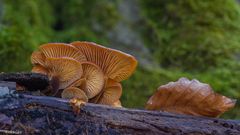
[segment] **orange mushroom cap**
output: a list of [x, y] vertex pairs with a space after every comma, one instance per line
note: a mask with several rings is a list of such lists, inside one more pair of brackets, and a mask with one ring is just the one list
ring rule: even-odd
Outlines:
[[106, 84], [105, 85], [105, 86], [101, 93], [92, 99], [91, 102], [94, 102], [100, 104], [111, 105], [118, 101], [120, 98], [122, 94], [122, 87], [120, 83], [115, 81], [111, 79], [108, 79]]
[[39, 47], [41, 52], [47, 57], [69, 57], [81, 62], [82, 61], [86, 61], [85, 55], [83, 55], [83, 53], [79, 50], [73, 46], [69, 44], [59, 43], [47, 43], [49, 44], [45, 44]]
[[80, 78], [83, 72], [81, 63], [73, 59], [69, 58], [46, 58], [45, 63], [45, 67], [49, 70], [48, 75], [50, 79], [57, 79], [57, 80], [59, 84], [59, 89], [64, 89], [71, 84]]
[[63, 99], [64, 98], [67, 99], [71, 99], [76, 98], [85, 102], [88, 102], [88, 98], [84, 91], [78, 88], [74, 87], [71, 87], [64, 89], [61, 95]]
[[157, 91], [154, 94], [148, 101], [146, 107], [146, 109], [151, 110], [162, 110], [164, 111], [177, 113], [184, 114], [188, 114], [192, 115], [201, 116], [216, 117], [220, 115], [226, 111], [234, 107], [236, 101], [221, 95], [213, 92], [212, 88], [207, 84], [202, 83], [196, 80], [191, 81], [185, 78], [181, 78], [176, 82], [171, 82], [165, 85], [159, 87]]
[[137, 65], [137, 61], [134, 57], [130, 55], [117, 50], [112, 49], [104, 47], [94, 43], [90, 42], [83, 42], [78, 41], [71, 43], [71, 44], [80, 50], [85, 56], [87, 60], [96, 64], [102, 69], [105, 75], [111, 79], [115, 80], [115, 81], [119, 82], [126, 79], [132, 75], [132, 74], [135, 70]]
[[90, 62], [84, 62], [82, 63], [83, 73], [81, 79], [74, 83], [73, 84], [72, 86], [75, 86], [80, 88], [85, 92], [88, 97], [88, 98], [92, 98], [98, 94], [99, 94], [102, 89], [103, 89], [104, 83], [104, 75], [101, 69], [96, 65]]
[[42, 65], [43, 66], [45, 62], [43, 61], [45, 61], [45, 57], [42, 52], [38, 51], [34, 51], [31, 56], [31, 63], [34, 65]]
[[30, 72], [38, 73], [46, 75], [48, 74], [48, 70], [42, 66], [40, 65], [35, 65], [32, 69], [32, 71]]

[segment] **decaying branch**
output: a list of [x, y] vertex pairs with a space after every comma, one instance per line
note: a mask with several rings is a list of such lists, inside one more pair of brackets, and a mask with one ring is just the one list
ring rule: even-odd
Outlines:
[[[198, 117], [161, 112], [122, 108], [114, 108], [107, 106], [87, 103], [87, 104], [81, 107], [79, 115], [75, 115], [69, 105], [68, 101], [60, 98], [41, 96], [35, 96], [23, 94], [17, 94], [11, 91], [16, 88], [16, 82], [0, 82], [0, 134], [4, 133], [13, 134], [87, 134], [91, 135], [100, 134], [153, 134], [162, 135], [160, 134], [194, 135], [208, 135], [212, 134], [217, 135], [240, 135], [240, 121], [232, 120], [227, 120], [203, 117]], [[33, 88], [30, 84], [35, 84], [31, 82], [32, 75], [25, 73], [25, 75], [19, 75], [19, 79], [14, 74], [12, 77], [6, 74], [1, 74], [0, 79], [5, 81], [14, 78], [17, 83], [21, 82], [17, 79], [26, 80], [22, 82], [30, 83], [28, 86]], [[47, 85], [48, 80], [46, 79], [40, 79], [41, 83], [45, 80]], [[37, 74], [36, 81], [39, 76]]]
[[73, 115], [72, 109], [69, 105], [67, 100], [57, 98], [26, 95], [10, 95], [0, 99], [0, 128], [5, 130], [20, 131], [25, 134], [27, 133], [50, 134], [229, 134], [234, 135], [240, 134], [240, 121], [217, 119], [173, 114], [162, 112], [140, 110], [121, 108], [112, 108], [107, 106], [92, 104], [87, 104], [81, 107], [80, 115]]
[[49, 81], [47, 76], [41, 74], [35, 73], [27, 73], [21, 72], [23, 73], [0, 73], [0, 81], [4, 81], [15, 82], [19, 85], [26, 87], [27, 90], [33, 91], [38, 90], [42, 90], [49, 86]]

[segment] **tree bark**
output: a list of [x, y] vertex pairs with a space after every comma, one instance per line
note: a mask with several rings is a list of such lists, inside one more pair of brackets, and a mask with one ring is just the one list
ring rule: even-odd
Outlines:
[[19, 86], [23, 86], [26, 89], [30, 91], [44, 90], [45, 89], [49, 86], [50, 83], [47, 76], [45, 75], [40, 74], [36, 73], [29, 73], [21, 72], [19, 73], [0, 73], [0, 81], [16, 82]]
[[0, 99], [0, 132], [2, 130], [20, 132], [23, 134], [86, 134], [90, 135], [101, 134], [158, 134], [187, 134], [208, 135], [212, 134], [217, 135], [217, 134], [222, 135], [224, 134], [229, 135], [240, 135], [240, 121], [217, 119], [214, 118], [198, 117], [174, 114], [163, 112], [141, 110], [122, 108], [114, 108], [102, 105], [92, 104], [88, 103], [80, 108], [80, 114], [76, 115], [72, 111], [72, 109], [69, 105], [67, 100], [52, 97], [36, 96], [20, 94], [10, 94]]

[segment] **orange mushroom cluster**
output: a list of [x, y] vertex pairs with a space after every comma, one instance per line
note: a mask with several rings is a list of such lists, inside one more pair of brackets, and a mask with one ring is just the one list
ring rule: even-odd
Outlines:
[[50, 79], [52, 88], [50, 92], [46, 92], [45, 94], [55, 96], [59, 93], [59, 89], [64, 91], [60, 91], [61, 97], [71, 99], [76, 98], [86, 102], [109, 105], [111, 106], [120, 107], [121, 105], [120, 98], [122, 94], [122, 87], [120, 82], [126, 79], [131, 76], [135, 69], [137, 65], [137, 60], [132, 56], [117, 50], [107, 48], [91, 42], [85, 42], [77, 41], [69, 44], [59, 43], [50, 43], [40, 46], [38, 51], [33, 52], [31, 58], [31, 62], [33, 65], [32, 72], [48, 75], [49, 79]]

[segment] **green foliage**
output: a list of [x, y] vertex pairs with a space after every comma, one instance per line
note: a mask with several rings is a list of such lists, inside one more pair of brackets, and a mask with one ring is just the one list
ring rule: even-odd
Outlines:
[[107, 30], [110, 30], [114, 25], [117, 21], [119, 17], [116, 8], [116, 4], [114, 1], [104, 0], [98, 1], [100, 0], [70, 0], [67, 2], [64, 0], [51, 0], [53, 8], [54, 6], [56, 19], [55, 28], [57, 34], [55, 34], [55, 38], [57, 41], [66, 42], [70, 42], [78, 40], [86, 40], [103, 44], [107, 42], [106, 38]]
[[167, 82], [176, 80], [181, 77], [186, 75], [183, 74], [181, 73], [174, 74], [177, 72], [170, 72], [166, 70], [161, 69], [151, 70], [152, 71], [141, 68], [138, 68], [134, 74], [127, 80], [123, 82], [123, 95], [121, 99], [121, 102], [122, 100], [124, 106], [133, 108], [131, 107], [143, 108], [145, 104], [149, 98], [156, 90], [159, 86], [167, 83]]
[[0, 47], [1, 45], [0, 56], [1, 54], [0, 60], [3, 64], [0, 66], [1, 71], [20, 71], [24, 70], [29, 69], [30, 66], [29, 57], [34, 49], [35, 50], [38, 45], [46, 41], [49, 32], [51, 31], [47, 29], [48, 24], [51, 23], [51, 19], [47, 16], [44, 15], [52, 13], [48, 10], [37, 5], [41, 5], [45, 7], [49, 6], [43, 1], [39, 1], [37, 2], [33, 0], [22, 1], [20, 0], [5, 0], [3, 6], [3, 17], [0, 23]]
[[3, 63], [0, 67], [0, 71], [17, 71], [30, 70], [30, 56], [33, 50], [36, 50], [39, 45], [49, 42], [70, 42], [78, 40], [84, 40], [101, 43], [102, 44], [107, 43], [105, 29], [111, 29], [118, 18], [114, 1], [108, 1], [104, 0], [100, 1], [96, 0], [88, 1], [90, 0], [70, 0], [66, 2], [65, 0], [54, 0], [50, 1], [44, 0], [6, 0], [2, 2], [3, 5], [1, 11], [3, 11], [0, 21], [0, 48], [1, 46], [0, 55], [1, 55], [0, 60]]
[[153, 41], [159, 41], [156, 43], [148, 44], [160, 62], [165, 67], [178, 67], [182, 69], [193, 70], [204, 70], [210, 67], [216, 67], [222, 60], [231, 58], [240, 48], [239, 44], [240, 24], [239, 26], [240, 18], [240, 9], [238, 3], [234, 0], [213, 0], [209, 1], [179, 0], [177, 1], [173, 0], [167, 1], [159, 0], [161, 1], [150, 0], [146, 1], [142, 0], [142, 4], [145, 16], [149, 25], [156, 34], [155, 39], [147, 39]]

